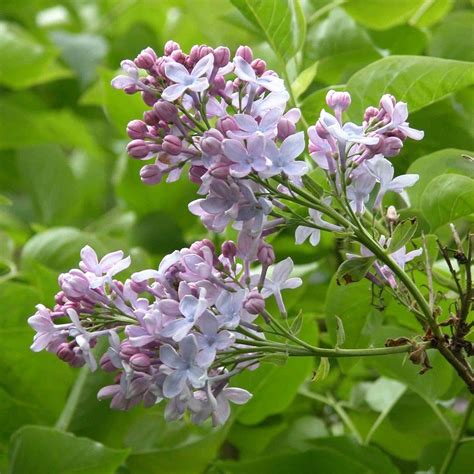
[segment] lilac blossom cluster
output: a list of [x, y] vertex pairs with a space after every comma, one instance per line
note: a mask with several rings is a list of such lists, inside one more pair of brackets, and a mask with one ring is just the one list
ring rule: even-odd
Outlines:
[[144, 49], [134, 61], [122, 61], [123, 74], [113, 79], [112, 85], [129, 93], [140, 92], [144, 101], [152, 109], [145, 112], [142, 120], [132, 120], [126, 129], [131, 140], [126, 149], [132, 158], [154, 163], [144, 165], [139, 175], [145, 184], [157, 184], [165, 175], [168, 182], [177, 180], [186, 167], [190, 180], [200, 185], [199, 194], [206, 196], [189, 204], [190, 211], [199, 217], [208, 229], [221, 233], [230, 222], [256, 236], [262, 231], [272, 207], [262, 186], [247, 178], [251, 175], [266, 179], [283, 173], [292, 178], [300, 177], [309, 170], [305, 161], [296, 160], [305, 149], [304, 132], [296, 133], [296, 125], [300, 118], [300, 111], [295, 108], [284, 113], [289, 96], [282, 79], [273, 71], [268, 70], [263, 59], [254, 59], [252, 50], [246, 46], [239, 47], [233, 59], [228, 48], [220, 47], [214, 49], [204, 45], [194, 46], [189, 54], [185, 54], [177, 43], [170, 41], [164, 46], [164, 55], [159, 57], [151, 48]]
[[[338, 196], [344, 196], [357, 214], [363, 214], [367, 207], [377, 210], [381, 206], [384, 195], [390, 191], [398, 193], [407, 200], [405, 188], [412, 186], [418, 181], [418, 175], [410, 174], [394, 177], [394, 167], [388, 159], [399, 154], [406, 139], [422, 140], [424, 133], [410, 127], [407, 121], [408, 116], [407, 103], [397, 101], [393, 96], [387, 94], [381, 97], [379, 108], [371, 106], [366, 109], [361, 126], [351, 122], [343, 122], [343, 112], [347, 110], [352, 102], [349, 92], [338, 92], [330, 90], [326, 98], [327, 105], [334, 111], [334, 116], [323, 109], [316, 124], [308, 129], [310, 155], [318, 166], [325, 171]], [[378, 190], [374, 199], [370, 200], [371, 194], [378, 183]]]
[[[229, 402], [243, 404], [252, 396], [245, 389], [228, 386], [230, 378], [243, 370], [256, 368], [262, 355], [257, 344], [265, 343], [265, 337], [255, 320], [265, 310], [265, 299], [273, 295], [281, 309], [285, 311], [281, 291], [301, 285], [301, 279], [289, 277], [294, 265], [289, 258], [273, 266], [271, 277], [266, 274], [275, 259], [271, 246], [261, 241], [255, 251], [245, 242], [237, 244], [225, 240], [218, 255], [211, 241], [204, 240], [164, 257], [157, 270], [150, 269], [135, 273], [123, 283], [114, 277], [130, 265], [130, 259], [120, 251], [108, 254], [99, 260], [93, 249], [87, 246], [82, 249], [79, 267], [59, 276], [60, 291], [56, 296], [56, 304], [52, 310], [38, 304], [36, 313], [29, 318], [29, 324], [36, 331], [32, 351], [48, 350], [75, 368], [88, 364], [92, 372], [98, 368], [115, 374], [115, 383], [100, 389], [99, 399], [111, 398], [111, 408], [126, 410], [141, 402], [148, 407], [166, 399], [165, 417], [169, 420], [180, 419], [187, 410], [196, 424], [212, 417], [214, 424], [223, 424], [229, 416]], [[93, 350], [100, 338], [105, 340], [107, 349], [98, 363]], [[251, 267], [254, 261], [260, 265], [254, 272]]]

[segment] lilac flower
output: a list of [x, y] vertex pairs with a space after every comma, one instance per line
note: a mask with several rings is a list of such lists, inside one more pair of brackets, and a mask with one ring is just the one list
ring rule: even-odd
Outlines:
[[399, 176], [394, 178], [394, 169], [392, 164], [386, 159], [380, 156], [377, 156], [372, 159], [367, 161], [367, 168], [380, 184], [380, 188], [373, 207], [378, 207], [381, 203], [384, 196], [388, 191], [392, 191], [401, 194], [403, 193], [405, 188], [413, 186], [418, 181], [419, 177], [417, 174], [408, 174]]
[[235, 69], [235, 73], [239, 79], [248, 82], [251, 86], [255, 87], [259, 86], [273, 92], [280, 92], [284, 90], [284, 83], [282, 79], [272, 75], [265, 75], [258, 77], [250, 64], [241, 57], [238, 56], [234, 58]]
[[51, 316], [51, 311], [41, 304], [36, 306], [37, 312], [28, 319], [28, 323], [36, 332], [33, 343], [31, 346], [31, 351], [38, 352], [47, 348], [50, 350], [55, 351], [59, 345], [67, 340], [68, 329], [72, 324], [55, 325], [52, 321]]
[[275, 136], [278, 122], [282, 116], [281, 112], [277, 107], [265, 113], [259, 123], [251, 115], [245, 114], [237, 114], [233, 116], [241, 130], [228, 132], [228, 136], [231, 138], [239, 138], [237, 139], [249, 138], [259, 133], [265, 136], [271, 138]]
[[228, 419], [230, 415], [230, 406], [229, 401], [239, 405], [245, 404], [252, 396], [247, 390], [235, 387], [226, 387], [216, 396], [216, 407], [212, 415], [214, 425], [223, 425]]
[[97, 288], [101, 286], [105, 283], [110, 283], [113, 276], [122, 271], [130, 266], [131, 261], [129, 256], [124, 259], [123, 256], [124, 255], [123, 251], [118, 251], [107, 254], [99, 261], [96, 252], [89, 246], [85, 246], [81, 251], [81, 257], [82, 261], [79, 264], [80, 268], [85, 272], [89, 272], [96, 276], [96, 278], [91, 278], [90, 288]]
[[[317, 228], [304, 226], [298, 226], [296, 230], [295, 237], [295, 241], [297, 245], [302, 244], [309, 236], [309, 240], [312, 246], [317, 246], [320, 240], [321, 230]], [[337, 225], [329, 223], [325, 221], [321, 218], [322, 212], [318, 211], [314, 209], [309, 209], [309, 215], [314, 224], [324, 229], [335, 232], [339, 232], [343, 230], [343, 228]], [[326, 204], [330, 204], [331, 198], [323, 200]]]
[[139, 80], [139, 71], [136, 65], [132, 61], [128, 60], [121, 61], [121, 69], [125, 74], [117, 76], [110, 82], [112, 86], [117, 89], [125, 89], [131, 86], [138, 86], [139, 88], [142, 84]]
[[84, 359], [92, 371], [97, 370], [97, 363], [94, 356], [91, 351], [91, 340], [99, 335], [108, 334], [109, 330], [103, 331], [97, 331], [96, 334], [87, 332], [83, 327], [78, 314], [73, 308], [68, 308], [67, 313], [73, 324], [70, 328], [70, 336], [74, 337]]
[[411, 128], [406, 120], [408, 117], [408, 113], [407, 104], [403, 102], [398, 102], [394, 104], [394, 99], [389, 94], [385, 94], [381, 99], [380, 103], [390, 119], [390, 122], [381, 128], [377, 130], [379, 134], [394, 130], [399, 130], [405, 135], [415, 140], [422, 140], [425, 132]]
[[366, 136], [362, 126], [358, 126], [351, 122], [347, 122], [342, 126], [336, 118], [330, 114], [328, 114], [323, 108], [319, 121], [320, 123], [327, 132], [336, 139], [341, 146], [345, 147], [347, 143], [356, 143], [370, 145], [378, 144], [379, 138], [374, 136]]
[[157, 340], [160, 336], [163, 328], [163, 320], [162, 315], [158, 308], [153, 305], [151, 309], [141, 318], [140, 325], [130, 325], [126, 327], [125, 332], [128, 337], [131, 344], [136, 347], [142, 347]]
[[352, 181], [346, 190], [348, 199], [353, 210], [359, 214], [363, 214], [365, 211], [365, 205], [368, 201], [371, 193], [376, 183], [376, 179], [367, 169], [363, 163], [352, 173]]
[[198, 323], [201, 334], [197, 334], [196, 337], [199, 349], [196, 361], [199, 366], [206, 367], [210, 366], [215, 359], [217, 350], [224, 350], [230, 347], [235, 342], [235, 336], [230, 332], [226, 330], [219, 330], [219, 322], [215, 316], [208, 312], [208, 313], [203, 314]]
[[260, 173], [264, 177], [270, 177], [280, 173], [284, 173], [289, 176], [303, 176], [308, 170], [308, 165], [303, 161], [294, 161], [303, 151], [305, 147], [304, 132], [299, 132], [286, 138], [279, 149], [273, 141], [267, 140], [265, 146], [265, 154], [271, 163], [268, 168]]
[[199, 299], [191, 295], [184, 296], [179, 305], [180, 312], [184, 317], [168, 323], [161, 332], [162, 337], [171, 337], [176, 341], [181, 341], [186, 336], [206, 310], [208, 303], [205, 297], [205, 290], [201, 290], [201, 294]]
[[281, 291], [285, 289], [293, 289], [302, 285], [302, 279], [297, 277], [290, 278], [290, 274], [292, 273], [294, 266], [292, 259], [289, 257], [273, 266], [271, 274], [271, 277], [265, 278], [264, 284], [261, 293], [266, 298], [273, 294], [282, 314], [286, 315], [286, 310], [282, 298]]
[[162, 98], [167, 101], [171, 102], [182, 96], [187, 90], [194, 92], [201, 92], [205, 90], [209, 87], [209, 83], [207, 77], [202, 77], [207, 75], [213, 69], [214, 57], [212, 54], [208, 54], [198, 61], [190, 74], [188, 71], [182, 64], [175, 62], [170, 62], [165, 65], [165, 72], [167, 77], [175, 83], [175, 84], [169, 86], [162, 92]]
[[247, 138], [247, 148], [238, 139], [225, 139], [222, 144], [225, 155], [235, 164], [231, 165], [230, 170], [233, 176], [240, 178], [244, 177], [251, 173], [253, 170], [258, 172], [263, 171], [266, 167], [266, 160], [263, 155], [265, 143], [264, 137], [260, 135], [255, 135]]
[[218, 316], [219, 324], [222, 327], [233, 329], [237, 327], [240, 321], [245, 295], [245, 291], [228, 292], [230, 291], [223, 291], [218, 298], [215, 305], [220, 315]]
[[171, 345], [163, 345], [160, 349], [160, 359], [165, 367], [166, 378], [163, 385], [163, 393], [165, 397], [172, 398], [181, 393], [185, 388], [188, 381], [193, 387], [199, 388], [205, 385], [206, 371], [197, 365], [196, 358], [198, 351], [198, 347], [196, 339], [194, 335], [190, 334], [182, 339], [179, 344], [179, 355]]

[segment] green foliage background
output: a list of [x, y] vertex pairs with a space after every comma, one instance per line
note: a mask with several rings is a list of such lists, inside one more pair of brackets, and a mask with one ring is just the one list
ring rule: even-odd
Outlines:
[[[267, 364], [238, 381], [255, 394], [251, 402], [234, 410], [231, 421], [221, 430], [162, 421], [162, 407], [117, 414], [95, 399], [99, 386], [109, 383], [109, 376], [72, 370], [50, 354], [33, 354], [28, 350], [33, 333], [25, 322], [38, 302], [52, 305], [58, 273], [76, 266], [80, 248], [88, 242], [100, 252], [123, 249], [133, 256], [131, 272], [156, 265], [164, 254], [205, 236], [203, 228], [186, 209], [196, 190], [186, 181], [147, 188], [139, 182], [138, 165], [124, 155], [126, 122], [141, 115], [143, 106], [138, 96], [128, 96], [108, 86], [122, 58], [133, 58], [146, 45], [160, 50], [168, 38], [178, 41], [186, 51], [196, 42], [231, 47], [247, 43], [279, 73], [288, 64], [288, 78], [308, 124], [317, 119], [328, 88], [349, 89], [354, 99], [349, 118], [359, 121], [362, 110], [388, 92], [409, 103], [411, 126], [425, 130], [424, 141], [408, 143], [400, 156], [393, 160], [398, 172], [417, 172], [422, 177], [410, 196], [422, 230], [448, 240], [447, 223], [456, 220], [464, 233], [472, 222], [474, 207], [473, 166], [460, 155], [474, 149], [473, 107], [474, 13], [468, 0], [304, 0], [120, 0], [3, 0], [0, 7], [0, 284], [0, 471], [14, 474], [99, 473], [337, 473], [408, 473], [438, 469], [460, 421], [459, 406], [449, 401], [467, 395], [449, 365], [434, 355], [431, 361], [434, 369], [422, 376], [401, 356], [355, 360], [329, 361], [331, 370], [325, 379], [326, 363], [320, 365], [317, 382], [304, 386], [319, 360], [292, 360], [283, 366]], [[383, 344], [387, 337], [411, 336], [419, 329], [412, 316], [387, 297], [375, 308], [366, 282], [338, 288], [331, 278], [338, 264], [337, 242], [327, 233], [319, 247], [293, 247], [293, 235], [281, 234], [275, 242], [279, 258], [291, 255], [307, 274], [305, 286], [289, 298], [293, 314], [303, 307], [303, 337], [321, 345], [336, 343], [336, 315], [344, 321], [347, 348]], [[473, 474], [474, 440], [463, 442], [451, 467], [450, 474]], [[77, 376], [84, 378], [79, 402], [67, 427], [59, 419]], [[438, 284], [437, 290], [446, 294], [450, 289]], [[474, 435], [473, 418], [467, 428]], [[421, 288], [423, 275], [415, 275]], [[441, 304], [446, 318], [449, 306]]]

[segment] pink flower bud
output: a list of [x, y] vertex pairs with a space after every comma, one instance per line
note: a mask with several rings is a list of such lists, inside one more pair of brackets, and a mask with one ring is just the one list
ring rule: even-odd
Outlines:
[[153, 108], [155, 113], [159, 119], [164, 121], [168, 123], [173, 122], [177, 119], [178, 115], [178, 111], [175, 105], [169, 102], [163, 100], [159, 100], [154, 104]]
[[213, 48], [210, 47], [206, 45], [201, 45], [198, 50], [198, 60], [199, 60], [203, 58], [209, 54], [213, 54]]
[[386, 215], [388, 221], [395, 222], [399, 219], [399, 215], [397, 212], [396, 208], [392, 205], [388, 207]]
[[257, 58], [251, 62], [251, 65], [255, 72], [257, 76], [260, 76], [265, 72], [266, 68], [266, 62], [263, 60], [259, 58]]
[[285, 139], [289, 136], [295, 133], [296, 129], [296, 127], [294, 123], [288, 119], [282, 117], [278, 123], [277, 127], [278, 137], [281, 141]]
[[252, 290], [248, 295], [243, 305], [244, 309], [251, 314], [256, 315], [262, 313], [265, 308], [265, 302], [263, 296], [256, 290]]
[[340, 111], [341, 112], [345, 111], [349, 107], [351, 103], [351, 95], [347, 92], [337, 92], [331, 89], [326, 96], [326, 102], [331, 109]]
[[214, 66], [218, 67], [222, 67], [227, 65], [229, 63], [230, 57], [230, 50], [226, 47], [221, 46], [213, 50], [214, 60]]
[[156, 165], [152, 164], [153, 165], [146, 165], [141, 168], [140, 173], [140, 178], [143, 183], [148, 185], [152, 185], [160, 183], [162, 179], [163, 174], [160, 168]]
[[236, 56], [243, 58], [246, 62], [250, 64], [252, 62], [253, 58], [253, 53], [251, 48], [250, 47], [241, 45], [242, 46], [239, 46], [236, 52]]
[[235, 257], [237, 253], [237, 249], [236, 244], [232, 241], [228, 240], [224, 242], [223, 243], [221, 247], [222, 255], [227, 258], [233, 258]]
[[257, 254], [258, 261], [263, 265], [264, 265], [268, 266], [273, 264], [275, 260], [275, 254], [272, 246], [266, 242], [262, 242], [262, 243], [259, 248]]
[[179, 44], [171, 40], [167, 41], [164, 47], [164, 52], [165, 56], [170, 56], [173, 51], [181, 49]]
[[173, 135], [167, 135], [163, 140], [162, 147], [163, 151], [171, 155], [179, 155], [180, 152], [181, 154], [182, 148], [182, 144], [181, 140], [177, 137]]
[[364, 120], [365, 122], [369, 122], [372, 118], [376, 117], [379, 113], [379, 109], [376, 108], [372, 106], [367, 107], [364, 114]]
[[180, 50], [175, 50], [171, 53], [170, 58], [177, 62], [181, 64], [184, 64], [186, 60], [186, 55]]
[[208, 239], [202, 239], [204, 240], [194, 242], [190, 247], [189, 250], [196, 253], [201, 253], [201, 249], [204, 247], [208, 247], [214, 254], [215, 250], [215, 247], [213, 243]]
[[202, 152], [208, 155], [214, 156], [219, 154], [222, 152], [221, 141], [216, 138], [212, 136], [208, 136], [203, 138], [200, 142], [200, 144]]
[[113, 372], [117, 370], [118, 369], [114, 366], [107, 353], [105, 353], [101, 358], [99, 363], [102, 370], [106, 372]]
[[191, 166], [188, 172], [188, 176], [191, 182], [200, 185], [202, 184], [202, 177], [207, 171], [205, 167], [199, 166], [194, 165], [192, 166]]
[[392, 157], [398, 155], [403, 147], [403, 143], [401, 139], [397, 137], [393, 136], [389, 137], [388, 137], [383, 140], [383, 148], [381, 153], [386, 157]]
[[330, 135], [320, 121], [318, 120], [316, 123], [315, 129], [317, 134], [323, 139], [327, 139], [329, 136]]
[[199, 60], [199, 50], [200, 46], [198, 45], [193, 45], [190, 51], [189, 58], [190, 63], [193, 64], [197, 63]]
[[226, 179], [229, 175], [229, 165], [223, 164], [219, 164], [214, 166], [213, 167], [210, 171], [210, 175], [216, 178], [221, 179]]
[[221, 75], [217, 75], [214, 79], [212, 86], [211, 93], [216, 94], [222, 93], [225, 89], [226, 85], [225, 77]]
[[127, 148], [127, 152], [132, 158], [142, 159], [147, 157], [149, 153], [149, 149], [148, 145], [145, 141], [140, 139], [136, 139], [128, 143]]
[[128, 136], [132, 139], [141, 139], [145, 138], [145, 137], [148, 132], [148, 128], [146, 123], [140, 120], [133, 120], [128, 123], [127, 128], [127, 132]]
[[142, 94], [142, 99], [146, 105], [147, 105], [151, 107], [158, 101], [158, 98], [153, 94], [147, 91], [142, 91], [141, 96]]
[[229, 116], [225, 116], [218, 119], [216, 125], [219, 131], [220, 131], [226, 136], [228, 131], [235, 131], [239, 130], [239, 127], [237, 123], [233, 117]]
[[131, 356], [129, 361], [130, 365], [134, 370], [142, 372], [146, 372], [149, 368], [151, 364], [150, 358], [145, 354], [143, 353], [138, 353]]
[[137, 67], [144, 69], [148, 69], [152, 68], [157, 58], [157, 56], [153, 49], [148, 47], [140, 52], [140, 54], [135, 58], [134, 63], [135, 63]]
[[65, 362], [70, 363], [74, 360], [76, 356], [74, 352], [71, 348], [68, 343], [64, 342], [59, 345], [57, 350], [56, 353], [59, 359], [60, 359]]
[[133, 346], [132, 345], [128, 340], [126, 340], [120, 343], [120, 357], [127, 361], [135, 354], [139, 353], [139, 349]]

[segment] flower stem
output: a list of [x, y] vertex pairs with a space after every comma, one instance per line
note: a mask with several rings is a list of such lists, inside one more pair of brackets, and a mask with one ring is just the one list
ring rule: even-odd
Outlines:
[[76, 409], [80, 401], [82, 392], [84, 388], [89, 370], [88, 366], [83, 366], [80, 370], [69, 395], [66, 403], [55, 425], [55, 429], [62, 431], [67, 431]]

